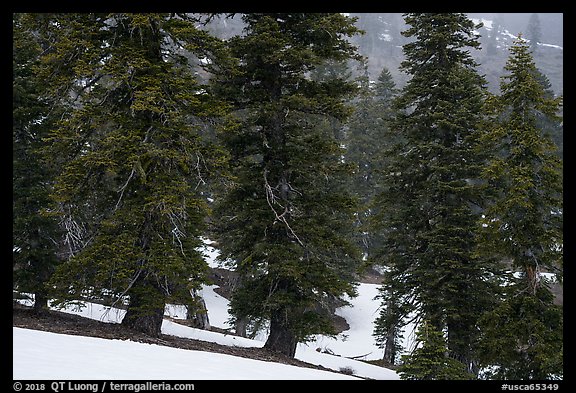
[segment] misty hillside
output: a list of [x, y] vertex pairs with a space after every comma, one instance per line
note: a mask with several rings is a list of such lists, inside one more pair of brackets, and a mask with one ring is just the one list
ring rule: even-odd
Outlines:
[[[360, 53], [368, 58], [368, 71], [372, 80], [376, 80], [384, 66], [389, 69], [398, 87], [402, 87], [409, 76], [398, 69], [404, 58], [402, 47], [409, 40], [400, 33], [407, 28], [402, 13], [351, 13], [350, 16], [358, 17], [357, 26], [365, 31], [365, 35], [355, 37], [353, 41], [358, 47]], [[484, 26], [476, 32], [480, 35], [481, 51], [472, 50], [471, 54], [479, 64], [479, 72], [485, 75], [490, 92], [498, 93], [500, 77], [509, 54], [508, 49], [517, 35], [521, 33], [524, 38], [529, 38], [530, 17], [535, 18], [529, 13], [471, 13], [467, 15], [476, 23], [482, 22]], [[539, 26], [540, 38], [534, 57], [537, 65], [548, 78], [554, 92], [558, 95], [563, 94], [563, 13], [540, 13], [536, 16]], [[216, 18], [208, 27], [212, 32], [224, 39], [242, 33], [242, 25], [239, 16], [231, 18]]]
[[[365, 13], [350, 15], [358, 17], [358, 26], [366, 31], [365, 35], [356, 39], [361, 53], [368, 57], [370, 77], [376, 79], [383, 67], [387, 67], [394, 77], [397, 84], [401, 87], [406, 81], [408, 76], [397, 69], [403, 59], [402, 45], [408, 42], [400, 33], [406, 29], [402, 15], [398, 13]], [[516, 36], [520, 33], [526, 38], [531, 14], [515, 14], [473, 13], [468, 16], [476, 23], [482, 22], [484, 26], [477, 31], [480, 36], [481, 51], [472, 50], [471, 54], [479, 64], [479, 71], [486, 76], [489, 89], [493, 92], [497, 92], [499, 87], [499, 79], [502, 74], [503, 68], [509, 55], [508, 48]], [[562, 14], [537, 14], [540, 22], [541, 41], [538, 45], [534, 55], [537, 66], [549, 79], [555, 94], [563, 94], [563, 42], [562, 37], [563, 25]]]
[[[361, 53], [368, 57], [370, 77], [375, 79], [383, 67], [387, 67], [394, 77], [398, 85], [402, 86], [407, 80], [407, 75], [397, 70], [403, 58], [402, 45], [409, 41], [400, 34], [406, 29], [401, 13], [369, 14], [351, 14], [358, 17], [358, 26], [365, 30], [367, 34], [356, 39]], [[499, 82], [505, 62], [509, 55], [508, 48], [516, 36], [520, 33], [527, 39], [529, 21], [532, 14], [515, 14], [475, 13], [468, 16], [476, 23], [482, 22], [484, 26], [477, 31], [480, 36], [481, 51], [471, 51], [472, 55], [479, 64], [479, 71], [486, 76], [489, 89], [493, 92], [498, 92]], [[540, 25], [541, 39], [534, 54], [536, 64], [549, 79], [555, 94], [563, 94], [563, 42], [562, 37], [563, 25], [562, 14], [537, 14]]]

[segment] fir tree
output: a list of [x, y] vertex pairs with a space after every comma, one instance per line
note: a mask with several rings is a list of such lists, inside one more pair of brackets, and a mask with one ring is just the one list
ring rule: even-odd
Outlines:
[[54, 175], [49, 166], [42, 159], [40, 149], [43, 145], [43, 139], [59, 115], [57, 110], [52, 109], [52, 104], [47, 98], [43, 81], [35, 76], [34, 69], [37, 65], [42, 48], [26, 25], [23, 14], [13, 14], [13, 205], [13, 286], [17, 291], [34, 294], [34, 308], [38, 311], [47, 307], [48, 280], [51, 276], [59, 260], [58, 253], [58, 240], [60, 236], [56, 218], [49, 213], [50, 201], [49, 196]]
[[[563, 110], [560, 106], [560, 117], [556, 116], [551, 117], [541, 113], [535, 113], [537, 121], [537, 127], [542, 130], [543, 135], [547, 138], [551, 138], [556, 147], [556, 153], [562, 162], [563, 158], [563, 122], [561, 116]], [[544, 91], [544, 97], [548, 99], [553, 99], [555, 96], [550, 82], [547, 76], [542, 73], [539, 69], [535, 68], [534, 70], [536, 79], [538, 80]]]
[[533, 53], [536, 53], [538, 47], [538, 43], [541, 42], [541, 35], [542, 35], [539, 17], [537, 13], [533, 13], [530, 17], [529, 21], [527, 26], [526, 35], [530, 42], [530, 48]]
[[384, 283], [380, 289], [380, 293], [375, 300], [379, 299], [383, 299], [382, 306], [374, 323], [374, 329], [373, 334], [378, 345], [384, 349], [383, 356], [384, 363], [391, 366], [397, 364], [399, 355], [403, 349], [400, 340], [404, 331], [402, 328], [405, 324], [404, 318], [408, 313], [405, 305], [401, 298], [400, 293], [396, 292]]
[[[410, 27], [402, 34], [415, 40], [404, 46], [406, 58], [401, 68], [413, 76], [393, 104], [397, 111], [391, 125], [392, 132], [398, 133], [397, 143], [389, 153], [393, 159], [381, 178], [382, 190], [375, 202], [374, 228], [383, 236], [381, 249], [374, 253], [376, 263], [387, 267], [386, 276], [381, 289], [383, 315], [388, 315], [379, 321], [388, 325], [405, 320], [411, 312], [414, 317], [426, 318], [437, 331], [446, 331], [448, 355], [464, 364], [469, 372], [478, 372], [475, 345], [478, 336], [477, 320], [491, 302], [491, 284], [487, 278], [490, 269], [474, 253], [479, 198], [476, 180], [479, 176], [479, 158], [474, 149], [476, 129], [480, 119], [486, 81], [473, 69], [476, 65], [466, 47], [478, 48], [479, 44], [473, 30], [477, 27], [463, 14], [406, 14], [406, 22]], [[387, 313], [392, 303], [395, 313]]]
[[398, 90], [391, 74], [388, 68], [384, 67], [381, 71], [374, 87], [375, 92], [375, 96], [378, 101], [383, 104], [383, 110], [390, 108], [391, 104], [391, 100], [398, 94]]
[[403, 363], [396, 369], [402, 379], [407, 380], [469, 380], [474, 378], [474, 375], [468, 372], [465, 365], [458, 361], [448, 356], [448, 351], [445, 337], [442, 332], [438, 331], [430, 322], [424, 321], [417, 330], [416, 335], [416, 349], [408, 356], [406, 355], [402, 356]]
[[372, 211], [372, 202], [379, 189], [377, 173], [382, 170], [385, 165], [387, 157], [382, 153], [386, 146], [392, 143], [393, 136], [389, 130], [388, 123], [391, 117], [391, 101], [397, 91], [390, 72], [385, 67], [381, 72], [377, 81], [372, 85], [368, 77], [367, 67], [365, 67], [364, 74], [360, 79], [361, 92], [358, 99], [354, 101], [354, 112], [346, 124], [346, 147], [345, 161], [356, 166], [354, 176], [352, 180], [352, 189], [359, 199], [360, 209], [357, 215], [357, 224], [359, 229], [360, 243], [365, 258], [369, 258], [369, 253], [374, 247], [379, 238], [373, 235], [368, 225]]
[[65, 229], [70, 258], [58, 268], [51, 282], [56, 290], [54, 295], [59, 303], [80, 299], [110, 297], [113, 303], [129, 302], [123, 324], [152, 335], [159, 335], [166, 301], [186, 304], [191, 300], [190, 293], [206, 279], [207, 266], [197, 249], [206, 213], [205, 202], [198, 191], [208, 173], [212, 150], [199, 139], [199, 131], [202, 118], [219, 110], [196, 80], [184, 51], [190, 51], [198, 57], [210, 56], [210, 47], [217, 42], [195, 27], [196, 20], [182, 14], [43, 14], [31, 16], [39, 32], [51, 44], [42, 59], [43, 63], [39, 73], [53, 89], [66, 113], [50, 135], [46, 150], [60, 170], [54, 189], [54, 195]]
[[[382, 172], [388, 169], [390, 156], [386, 153], [395, 142], [396, 135], [391, 132], [389, 125], [392, 115], [391, 103], [397, 92], [392, 76], [387, 68], [382, 69], [377, 81], [373, 84], [369, 81], [367, 67], [365, 73], [360, 79], [361, 93], [354, 103], [355, 111], [346, 124], [347, 137], [346, 141], [347, 145], [345, 161], [355, 165], [355, 171], [352, 181], [352, 188], [360, 203], [356, 218], [359, 240], [365, 262], [363, 269], [371, 267], [374, 262], [371, 253], [381, 245], [382, 233], [375, 233], [375, 227], [369, 225], [375, 212], [374, 199], [379, 192], [381, 185], [378, 180]], [[384, 350], [383, 360], [388, 364], [395, 365], [400, 348], [399, 339], [402, 332], [401, 327], [401, 321], [395, 318], [399, 313], [394, 310], [395, 304], [388, 301], [387, 306], [377, 319], [375, 331], [376, 341]]]
[[483, 213], [480, 252], [506, 262], [504, 270], [511, 269], [519, 274], [509, 278], [502, 303], [484, 318], [483, 358], [485, 365], [497, 365], [494, 377], [509, 379], [544, 379], [562, 376], [562, 308], [554, 304], [552, 294], [541, 272], [554, 272], [561, 281], [563, 261], [563, 238], [562, 163], [557, 156], [556, 146], [542, 127], [542, 117], [557, 123], [562, 98], [551, 97], [543, 87], [527, 42], [519, 37], [510, 49], [510, 56], [504, 70], [509, 73], [502, 77], [501, 94], [487, 103], [488, 114], [482, 137], [482, 148], [491, 152], [482, 174], [488, 188], [492, 190], [492, 201]]
[[354, 84], [339, 77], [314, 80], [307, 74], [329, 60], [343, 61], [356, 56], [355, 50], [344, 38], [358, 33], [352, 20], [340, 14], [247, 14], [242, 17], [246, 24], [245, 35], [229, 39], [230, 48], [239, 61], [238, 69], [214, 79], [215, 87], [237, 107], [237, 124], [222, 131], [222, 140], [230, 151], [233, 179], [228, 192], [215, 209], [219, 245], [222, 251], [222, 258], [231, 260], [241, 279], [241, 285], [234, 291], [231, 303], [231, 312], [237, 320], [246, 320], [252, 325], [269, 320], [270, 333], [264, 347], [294, 357], [297, 343], [313, 334], [334, 332], [326, 305], [346, 294], [354, 295], [353, 276], [357, 255], [350, 233], [354, 201], [347, 191], [344, 181], [350, 170], [342, 161], [343, 150], [334, 136], [331, 118], [342, 121], [350, 113], [344, 104], [346, 98], [355, 91]]

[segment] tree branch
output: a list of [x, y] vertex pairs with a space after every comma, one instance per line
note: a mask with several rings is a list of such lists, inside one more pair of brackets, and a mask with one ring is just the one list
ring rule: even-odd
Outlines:
[[[296, 234], [290, 226], [286, 219], [286, 215], [289, 211], [288, 205], [284, 206], [277, 202], [277, 198], [274, 194], [273, 189], [268, 182], [267, 177], [267, 169], [264, 172], [264, 186], [266, 195], [266, 199], [268, 204], [270, 208], [273, 212], [275, 216], [276, 221], [280, 221], [285, 225], [288, 230], [301, 246], [304, 247], [304, 244]], [[275, 208], [274, 208], [273, 204], [277, 204], [285, 210], [279, 215]]]

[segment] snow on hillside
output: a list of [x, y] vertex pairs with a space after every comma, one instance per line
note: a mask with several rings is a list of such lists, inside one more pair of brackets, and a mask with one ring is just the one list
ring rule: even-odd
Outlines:
[[[334, 338], [321, 335], [315, 336], [313, 340], [305, 344], [300, 344], [297, 350], [296, 357], [300, 359], [307, 348], [335, 354], [346, 357], [353, 357], [365, 360], [377, 360], [383, 358], [383, 349], [379, 348], [372, 334], [375, 320], [378, 315], [380, 300], [375, 300], [379, 285], [362, 283], [357, 288], [358, 294], [357, 298], [347, 298], [351, 305], [338, 308], [336, 314], [344, 318], [351, 327]], [[204, 286], [204, 297], [207, 305], [210, 322], [215, 326], [226, 328], [233, 328], [226, 323], [229, 317], [227, 310], [227, 300], [216, 294], [213, 290], [214, 286], [210, 287]], [[204, 239], [205, 246], [202, 250], [209, 265], [214, 268], [223, 267], [217, 260], [219, 253], [211, 244], [210, 240]], [[405, 329], [404, 337], [401, 341], [401, 346], [409, 352], [414, 346], [413, 325], [409, 324]], [[255, 338], [265, 342], [267, 335], [267, 331]], [[223, 315], [222, 310], [226, 311]]]
[[301, 367], [237, 357], [224, 354], [196, 351], [128, 341], [66, 335], [20, 328], [13, 328], [14, 347], [13, 358], [13, 380], [184, 380], [211, 380], [226, 379], [231, 380], [306, 379], [356, 379], [353, 376]]
[[[518, 38], [518, 36], [512, 33], [506, 29], [499, 30], [500, 36], [496, 37], [496, 41], [498, 41], [506, 47], [514, 40]], [[493, 22], [494, 21], [482, 18], [481, 19], [477, 18], [472, 18], [472, 23], [477, 24], [482, 23], [484, 28], [488, 31], [491, 31], [493, 28]], [[542, 46], [563, 50], [563, 47], [559, 45], [543, 43], [538, 42], [537, 45]], [[475, 34], [480, 34], [477, 30]], [[505, 42], [510, 39], [508, 43]]]
[[[366, 360], [382, 358], [382, 350], [378, 348], [372, 336], [373, 323], [379, 302], [374, 300], [377, 290], [377, 284], [361, 284], [358, 289], [359, 296], [351, 300], [352, 305], [338, 309], [336, 313], [346, 319], [351, 328], [334, 338], [317, 335], [311, 342], [298, 344], [296, 355], [297, 359], [338, 371], [345, 369], [352, 372], [354, 376], [231, 356], [200, 351], [194, 351], [126, 341], [64, 335], [18, 328], [13, 328], [13, 379], [121, 379], [136, 380], [173, 379], [187, 380], [202, 379], [214, 380], [231, 379], [354, 379], [358, 377], [374, 379], [400, 379], [394, 371], [347, 357], [359, 357]], [[177, 319], [185, 319], [186, 308], [176, 305], [168, 305], [164, 314], [172, 318], [163, 321], [162, 334], [213, 342], [223, 345], [246, 347], [263, 347], [268, 332], [263, 332], [253, 339], [193, 328], [177, 323]], [[211, 325], [229, 330], [228, 300], [217, 294], [214, 285], [204, 285], [203, 292]], [[125, 311], [87, 302], [85, 307], [69, 306], [62, 311], [109, 323], [120, 323]], [[208, 245], [204, 250], [208, 263], [213, 267], [220, 267], [216, 261], [218, 251]]]

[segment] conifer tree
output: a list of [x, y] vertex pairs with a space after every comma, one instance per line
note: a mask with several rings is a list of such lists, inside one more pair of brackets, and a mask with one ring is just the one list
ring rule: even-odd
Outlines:
[[561, 281], [563, 261], [563, 236], [562, 165], [551, 137], [543, 128], [542, 117], [549, 122], [560, 122], [561, 97], [550, 97], [541, 83], [528, 43], [519, 36], [510, 49], [510, 54], [500, 86], [501, 95], [493, 97], [487, 104], [488, 114], [482, 136], [482, 148], [492, 153], [483, 170], [482, 176], [493, 196], [482, 217], [480, 252], [507, 263], [501, 269], [518, 273], [508, 278], [501, 304], [483, 318], [482, 354], [484, 365], [495, 366], [492, 377], [507, 379], [544, 379], [561, 377], [563, 372], [562, 308], [553, 303], [554, 298], [541, 272], [555, 273]]
[[358, 32], [351, 19], [341, 14], [253, 14], [242, 15], [246, 26], [245, 35], [229, 39], [230, 48], [239, 61], [238, 69], [215, 78], [215, 87], [236, 106], [238, 123], [222, 132], [222, 139], [229, 150], [234, 178], [226, 195], [215, 208], [218, 240], [222, 258], [233, 261], [233, 267], [241, 277], [241, 285], [234, 291], [231, 301], [231, 312], [237, 320], [269, 321], [270, 331], [265, 348], [294, 357], [297, 343], [303, 341], [313, 334], [334, 332], [325, 304], [329, 300], [354, 294], [353, 273], [357, 259], [357, 253], [351, 236], [354, 202], [343, 182], [350, 171], [342, 160], [343, 152], [329, 123], [332, 118], [341, 121], [350, 113], [344, 102], [355, 90], [354, 84], [339, 77], [313, 80], [309, 73], [329, 60], [342, 61], [356, 57], [355, 49], [344, 39]]
[[35, 76], [34, 70], [43, 47], [34, 39], [33, 33], [26, 26], [23, 14], [13, 14], [13, 141], [12, 146], [13, 158], [13, 287], [18, 291], [34, 294], [34, 310], [41, 310], [47, 307], [47, 297], [48, 289], [46, 285], [58, 262], [58, 240], [60, 236], [57, 219], [49, 214], [50, 200], [49, 196], [54, 175], [49, 166], [42, 159], [40, 149], [43, 145], [43, 139], [59, 115], [57, 110], [53, 109], [44, 92], [44, 83]]
[[[477, 320], [491, 302], [492, 285], [488, 279], [489, 268], [474, 252], [479, 198], [476, 180], [479, 176], [479, 158], [475, 151], [475, 136], [485, 92], [485, 80], [473, 69], [476, 65], [467, 48], [478, 48], [479, 44], [473, 30], [477, 27], [463, 14], [407, 14], [405, 18], [409, 28], [402, 34], [414, 40], [404, 45], [406, 59], [400, 67], [412, 77], [394, 102], [395, 116], [391, 124], [391, 131], [398, 134], [397, 143], [388, 155], [393, 158], [381, 177], [382, 190], [375, 203], [374, 227], [382, 234], [382, 246], [374, 255], [376, 262], [388, 268], [381, 290], [384, 329], [402, 320], [405, 324], [408, 316], [427, 320], [438, 331], [446, 331], [448, 356], [463, 363], [469, 372], [478, 372], [475, 345], [478, 336]], [[392, 304], [394, 313], [386, 311]]]
[[50, 45], [43, 57], [39, 75], [51, 86], [53, 95], [60, 97], [65, 114], [49, 136], [46, 153], [60, 170], [53, 192], [65, 229], [70, 258], [56, 271], [51, 283], [56, 290], [54, 295], [59, 303], [80, 299], [111, 297], [113, 304], [127, 302], [128, 309], [122, 323], [151, 335], [159, 335], [166, 301], [185, 303], [191, 299], [190, 293], [205, 280], [207, 265], [197, 249], [205, 215], [205, 202], [199, 192], [212, 162], [212, 150], [199, 139], [202, 118], [220, 109], [197, 82], [185, 53], [189, 51], [198, 57], [209, 57], [216, 41], [195, 26], [196, 20], [184, 14], [87, 14], [52, 14], [30, 15], [39, 33]]
[[372, 85], [368, 77], [367, 67], [365, 67], [364, 74], [360, 79], [361, 90], [358, 98], [354, 102], [354, 112], [346, 123], [346, 147], [345, 161], [356, 166], [354, 176], [352, 180], [352, 189], [359, 199], [360, 209], [357, 215], [357, 224], [359, 229], [360, 243], [364, 256], [368, 258], [370, 250], [375, 248], [374, 242], [378, 242], [378, 237], [373, 235], [368, 227], [369, 218], [372, 213], [372, 202], [374, 197], [378, 192], [377, 173], [383, 169], [387, 158], [383, 151], [392, 141], [393, 136], [389, 129], [388, 123], [391, 117], [391, 102], [397, 91], [391, 75], [387, 68], [382, 69], [377, 81]]
[[[547, 138], [550, 137], [556, 146], [556, 153], [562, 162], [563, 160], [563, 121], [561, 121], [562, 109], [560, 106], [560, 120], [558, 116], [551, 117], [536, 112], [537, 126]], [[541, 85], [544, 91], [544, 97], [548, 99], [553, 99], [555, 95], [552, 88], [550, 81], [547, 76], [543, 74], [537, 67], [534, 71], [535, 73], [535, 77]]]
[[539, 17], [537, 13], [533, 13], [530, 17], [528, 23], [526, 32], [527, 37], [530, 42], [530, 46], [532, 53], [536, 54], [538, 47], [538, 43], [541, 42], [541, 37], [542, 35], [540, 21]]
[[468, 372], [465, 365], [458, 361], [448, 356], [446, 340], [442, 332], [438, 331], [430, 322], [424, 321], [417, 330], [416, 335], [416, 348], [411, 354], [402, 356], [403, 362], [396, 371], [400, 374], [401, 379], [408, 380], [469, 380], [474, 378], [474, 375]]

